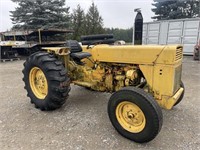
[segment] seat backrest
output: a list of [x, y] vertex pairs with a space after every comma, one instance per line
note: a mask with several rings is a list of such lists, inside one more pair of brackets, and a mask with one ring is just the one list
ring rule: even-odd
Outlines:
[[77, 42], [79, 41], [73, 40], [67, 40], [65, 44], [65, 46], [69, 47], [70, 48], [70, 52], [73, 53], [82, 52], [82, 49], [79, 43]]

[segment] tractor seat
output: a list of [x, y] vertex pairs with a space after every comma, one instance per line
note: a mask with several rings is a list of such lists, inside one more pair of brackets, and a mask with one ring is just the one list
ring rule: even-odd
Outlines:
[[67, 40], [65, 46], [66, 46], [70, 48], [70, 53], [71, 51], [70, 55], [72, 58], [77, 60], [78, 58], [80, 60], [91, 56], [91, 54], [87, 52], [82, 52], [82, 49], [79, 43], [75, 40]]
[[79, 52], [75, 53], [71, 53], [70, 55], [72, 58], [76, 58], [80, 59], [80, 60], [91, 56], [91, 54], [87, 52]]

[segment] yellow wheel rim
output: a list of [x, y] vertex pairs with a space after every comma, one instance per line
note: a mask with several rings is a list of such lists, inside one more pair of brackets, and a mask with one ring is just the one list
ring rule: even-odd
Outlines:
[[119, 103], [116, 109], [116, 116], [119, 123], [124, 129], [128, 131], [133, 133], [137, 133], [141, 132], [144, 128], [146, 124], [146, 121], [145, 116], [142, 110], [135, 104], [131, 102], [127, 101], [122, 101], [124, 102]]
[[47, 80], [43, 72], [40, 68], [36, 67], [35, 67], [33, 68], [32, 68], [29, 74], [29, 80], [30, 86], [32, 90], [32, 91], [37, 98], [39, 99], [43, 99], [47, 96], [48, 90], [48, 85]]

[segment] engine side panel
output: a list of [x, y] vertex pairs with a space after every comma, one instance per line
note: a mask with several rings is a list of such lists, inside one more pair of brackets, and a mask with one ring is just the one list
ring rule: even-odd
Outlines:
[[93, 47], [90, 51], [92, 53], [92, 57], [94, 61], [107, 62], [119, 63], [134, 64], [153, 64], [157, 63], [168, 64], [174, 64], [175, 61], [177, 56], [176, 57], [176, 52], [178, 48], [182, 48], [182, 47], [177, 45], [169, 46], [162, 46], [144, 45], [140, 46], [128, 45], [116, 46], [108, 45], [104, 44], [106, 45], [98, 45]]
[[94, 61], [107, 62], [123, 63], [136, 64], [153, 64], [153, 63], [157, 58], [158, 56], [162, 51], [165, 47], [166, 46], [136, 46], [132, 45], [120, 46], [100, 45], [96, 45], [98, 46], [93, 47], [91, 53], [92, 51], [92, 56], [94, 60]]

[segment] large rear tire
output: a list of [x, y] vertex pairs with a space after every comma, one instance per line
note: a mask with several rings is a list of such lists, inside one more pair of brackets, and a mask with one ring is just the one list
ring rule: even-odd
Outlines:
[[66, 70], [61, 61], [57, 60], [57, 58], [52, 54], [50, 54], [46, 52], [37, 52], [28, 57], [25, 63], [24, 62], [23, 76], [24, 74], [23, 80], [25, 83], [25, 88], [27, 91], [27, 96], [31, 98], [31, 103], [34, 103], [36, 108], [38, 108], [42, 110], [54, 110], [62, 106], [66, 101], [66, 99], [70, 90], [70, 81], [67, 75], [67, 74]]
[[162, 113], [161, 109], [157, 103], [154, 99], [150, 94], [145, 92], [141, 89], [133, 87], [129, 87], [118, 91], [113, 94], [110, 99], [108, 105], [108, 113], [110, 120], [112, 124], [119, 133], [123, 136], [133, 141], [140, 143], [148, 142], [154, 139], [159, 132], [162, 126], [163, 119], [162, 118]]

